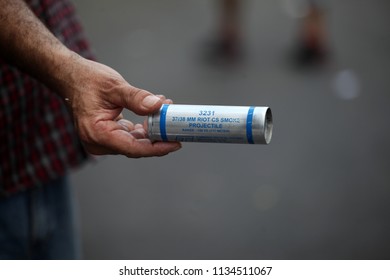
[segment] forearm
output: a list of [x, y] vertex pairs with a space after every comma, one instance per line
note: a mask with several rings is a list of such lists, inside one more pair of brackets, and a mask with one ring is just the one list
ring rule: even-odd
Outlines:
[[65, 81], [70, 79], [66, 76], [71, 75], [70, 62], [79, 59], [77, 55], [65, 47], [44, 25], [33, 13], [23, 0], [0, 0], [0, 54], [6, 61], [15, 65], [21, 69], [39, 80], [59, 93], [64, 94], [61, 90]]

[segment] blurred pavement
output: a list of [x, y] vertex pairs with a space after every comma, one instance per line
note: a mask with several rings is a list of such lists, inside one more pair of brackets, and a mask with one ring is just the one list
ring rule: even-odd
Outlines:
[[201, 0], [128, 1], [122, 0], [105, 1], [75, 0], [82, 22], [100, 61], [116, 69], [132, 84], [158, 94], [164, 94], [179, 104], [267, 105], [273, 109], [274, 123], [273, 138], [270, 145], [245, 145], [184, 143], [182, 150], [166, 157], [149, 159], [130, 159], [120, 156], [106, 156], [74, 173], [71, 179], [76, 187], [82, 226], [84, 257], [88, 259], [375, 259], [390, 258], [390, 3], [386, 0], [330, 1], [328, 19], [332, 61], [327, 68], [315, 71], [294, 71], [286, 61], [286, 54], [293, 45], [298, 21], [288, 16], [281, 7], [281, 1], [244, 1], [246, 60], [238, 68], [222, 69], [205, 64], [200, 59], [204, 42], [212, 35], [215, 27], [215, 1]]

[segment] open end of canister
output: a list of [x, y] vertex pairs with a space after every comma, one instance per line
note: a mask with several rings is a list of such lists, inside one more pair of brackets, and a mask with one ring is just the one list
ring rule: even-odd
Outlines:
[[273, 125], [272, 114], [271, 110], [269, 107], [266, 111], [265, 117], [264, 132], [264, 137], [266, 144], [269, 144], [271, 140], [272, 136]]

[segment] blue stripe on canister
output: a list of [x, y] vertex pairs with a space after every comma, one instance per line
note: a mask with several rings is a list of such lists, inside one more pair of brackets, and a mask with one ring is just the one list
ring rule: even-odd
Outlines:
[[246, 130], [247, 140], [249, 144], [254, 144], [252, 129], [253, 117], [253, 115], [255, 107], [253, 107], [253, 106], [249, 108], [247, 116], [246, 126]]
[[169, 104], [164, 104], [161, 109], [160, 116], [160, 131], [162, 140], [166, 142], [168, 141], [166, 133], [166, 118], [167, 110], [169, 106]]

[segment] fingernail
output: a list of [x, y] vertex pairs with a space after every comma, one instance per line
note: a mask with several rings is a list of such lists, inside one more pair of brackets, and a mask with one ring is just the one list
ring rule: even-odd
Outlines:
[[181, 149], [182, 147], [181, 143], [180, 145], [179, 143], [174, 149], [173, 151], [176, 151]]
[[142, 102], [142, 104], [143, 106], [148, 108], [153, 106], [154, 105], [161, 100], [159, 99], [161, 98], [157, 98], [159, 97], [152, 95], [148, 95], [150, 96], [145, 97]]
[[121, 119], [116, 122], [125, 130], [125, 131], [130, 132], [129, 124], [130, 125], [132, 125], [132, 123], [124, 119]]

